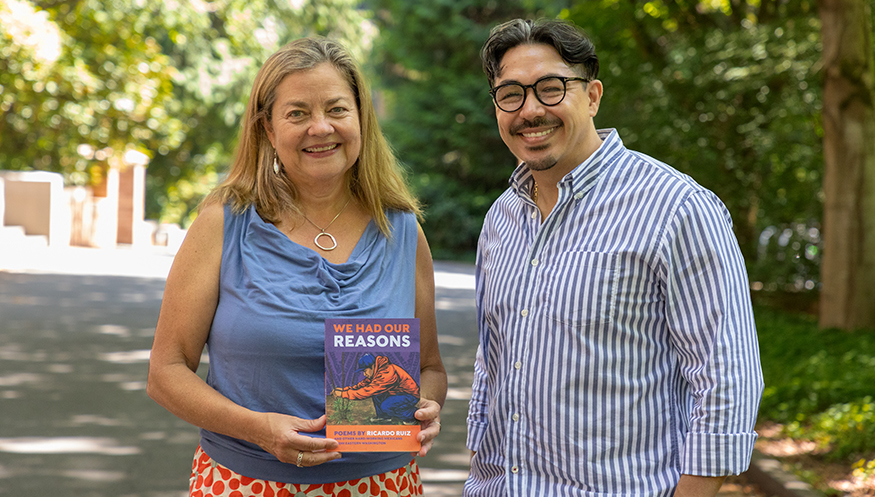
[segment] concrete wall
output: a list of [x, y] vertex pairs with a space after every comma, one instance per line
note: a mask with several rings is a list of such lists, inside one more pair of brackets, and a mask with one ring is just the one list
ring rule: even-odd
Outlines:
[[[49, 246], [87, 246], [101, 248], [114, 248], [118, 243], [145, 246], [156, 244], [154, 239], [158, 223], [144, 221], [146, 168], [141, 165], [132, 165], [121, 170], [108, 167], [103, 182], [93, 187], [77, 186], [65, 187], [62, 174], [39, 171], [0, 171], [0, 228], [7, 226], [6, 231], [17, 236], [32, 235], [43, 237]], [[162, 241], [169, 246], [179, 237], [168, 231]]]
[[0, 175], [0, 229], [5, 225], [5, 182], [4, 178]]
[[119, 194], [119, 171], [115, 168], [109, 168], [102, 184], [96, 186], [93, 191], [93, 222], [91, 236], [91, 246], [102, 248], [115, 248], [118, 241]]
[[5, 206], [1, 225], [22, 226], [28, 235], [42, 235], [47, 237], [49, 246], [69, 246], [71, 220], [67, 209], [63, 176], [57, 173], [38, 171], [0, 171], [3, 187], [3, 200], [0, 204]]
[[138, 245], [147, 245], [151, 243], [151, 231], [149, 226], [144, 226], [145, 210], [145, 167], [138, 165], [133, 165], [123, 169], [119, 174], [118, 217], [117, 239], [119, 243]]

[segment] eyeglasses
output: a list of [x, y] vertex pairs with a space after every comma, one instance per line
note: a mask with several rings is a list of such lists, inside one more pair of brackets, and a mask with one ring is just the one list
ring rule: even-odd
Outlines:
[[518, 111], [525, 103], [528, 88], [532, 88], [535, 96], [539, 102], [546, 106], [554, 106], [559, 104], [564, 98], [566, 94], [566, 85], [568, 81], [581, 81], [585, 83], [591, 80], [580, 77], [570, 77], [548, 76], [540, 79], [531, 85], [524, 85], [517, 83], [509, 83], [492, 88], [490, 92], [497, 107], [503, 111], [509, 113]]

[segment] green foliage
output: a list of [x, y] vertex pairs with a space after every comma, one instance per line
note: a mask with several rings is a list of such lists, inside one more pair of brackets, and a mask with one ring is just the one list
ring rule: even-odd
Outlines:
[[[626, 145], [673, 165], [719, 195], [733, 216], [736, 235], [749, 266], [750, 279], [781, 290], [812, 289], [819, 280], [819, 230], [822, 208], [822, 151], [819, 19], [813, 2], [690, 2], [591, 0], [580, 2], [562, 15], [576, 22], [592, 36], [599, 54], [605, 93], [596, 123], [601, 127], [617, 127]], [[779, 238], [761, 240], [761, 234], [767, 229], [794, 238], [778, 245]]]
[[871, 479], [875, 482], [875, 459], [867, 461], [864, 459], [859, 459], [853, 466], [853, 475], [858, 478], [864, 479]]
[[134, 14], [132, 4], [113, 13], [104, 12], [98, 1], [63, 3], [40, 10], [24, 0], [1, 0], [0, 5], [0, 107], [0, 165], [7, 169], [39, 169], [65, 172], [70, 184], [86, 184], [98, 178], [109, 162], [121, 162], [129, 149], [148, 154], [160, 143], [180, 144], [183, 125], [173, 112], [176, 107], [172, 94], [174, 70], [154, 39], [133, 28], [126, 14]]
[[363, 15], [354, 0], [303, 0], [291, 3], [241, 0], [194, 2], [126, 0], [100, 0], [60, 1], [0, 0], [0, 168], [21, 170], [38, 169], [63, 172], [69, 184], [97, 183], [109, 164], [123, 165], [126, 151], [135, 150], [151, 158], [147, 178], [147, 215], [171, 222], [189, 221], [200, 198], [214, 185], [229, 162], [252, 80], [262, 61], [284, 43], [296, 37], [314, 34], [328, 35], [346, 42], [355, 54], [364, 54], [369, 37]]
[[828, 457], [832, 459], [843, 459], [856, 454], [860, 454], [872, 450], [875, 437], [875, 405], [872, 401], [872, 397], [865, 397], [862, 401], [834, 405], [824, 412], [814, 416], [804, 425], [796, 420], [785, 427], [785, 433], [792, 437], [810, 439], [816, 442], [819, 447], [829, 450]]
[[[514, 17], [534, 18], [557, 15], [574, 21], [593, 37], [601, 62], [605, 94], [596, 122], [601, 127], [617, 128], [626, 145], [671, 164], [717, 193], [728, 206], [752, 279], [761, 283], [764, 290], [812, 290], [819, 282], [822, 157], [819, 20], [813, 2], [671, 2], [660, 0], [582, 0], [559, 12], [540, 2], [370, 0], [381, 35], [374, 53], [388, 111], [383, 127], [400, 156], [414, 173], [414, 184], [428, 206], [425, 229], [438, 256], [466, 254], [473, 250], [483, 213], [503, 189], [515, 162], [498, 135], [478, 52], [492, 25]], [[761, 237], [766, 229], [775, 237]]]
[[820, 330], [814, 317], [786, 314], [766, 308], [757, 308], [756, 313], [762, 364], [766, 387], [760, 409], [760, 420], [768, 420], [783, 424], [789, 436], [815, 440], [830, 451], [831, 456], [843, 458], [849, 455], [875, 450], [875, 330], [861, 330], [853, 334], [834, 329]]
[[515, 165], [515, 160], [501, 140], [496, 126], [494, 109], [480, 62], [479, 51], [491, 28], [497, 23], [515, 17], [535, 17], [551, 14], [540, 5], [545, 2], [513, 0], [500, 2], [493, 0], [370, 0], [365, 3], [375, 12], [375, 21], [381, 33], [374, 50], [373, 62], [385, 103], [384, 130], [402, 161], [413, 173], [413, 185], [426, 207], [426, 220], [423, 226], [436, 258], [471, 258], [486, 210], [507, 186], [507, 180]]

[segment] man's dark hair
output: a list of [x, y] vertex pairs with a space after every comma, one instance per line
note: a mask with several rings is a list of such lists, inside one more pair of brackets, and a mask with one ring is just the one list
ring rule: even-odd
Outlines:
[[540, 19], [535, 21], [519, 19], [515, 19], [496, 26], [491, 31], [489, 37], [481, 50], [482, 64], [491, 88], [500, 73], [502, 59], [508, 50], [524, 44], [544, 44], [554, 47], [565, 62], [581, 77], [591, 80], [598, 77], [599, 64], [594, 45], [584, 32], [571, 22], [555, 19]]

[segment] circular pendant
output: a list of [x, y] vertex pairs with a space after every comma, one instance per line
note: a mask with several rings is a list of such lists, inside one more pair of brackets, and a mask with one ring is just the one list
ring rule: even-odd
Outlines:
[[[325, 251], [329, 251], [334, 250], [337, 246], [337, 242], [335, 238], [329, 233], [326, 232], [322, 232], [316, 236], [314, 240], [315, 245], [321, 249]], [[329, 247], [324, 246], [320, 244], [319, 239], [323, 236], [328, 237], [333, 245]]]

